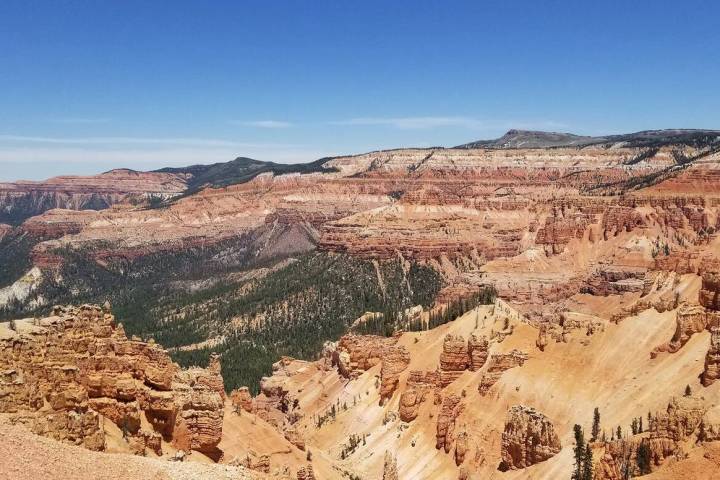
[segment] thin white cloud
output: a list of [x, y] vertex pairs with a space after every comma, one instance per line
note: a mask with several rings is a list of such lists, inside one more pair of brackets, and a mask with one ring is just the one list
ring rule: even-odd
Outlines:
[[99, 117], [53, 117], [46, 120], [53, 123], [66, 124], [101, 124], [108, 123], [112, 120], [109, 118]]
[[279, 129], [292, 127], [293, 125], [291, 122], [275, 120], [257, 120], [253, 121], [232, 122], [232, 123], [243, 126], [250, 127], [262, 128], [271, 129]]
[[488, 131], [514, 128], [525, 129], [551, 129], [566, 128], [567, 126], [561, 123], [552, 121], [490, 121], [472, 117], [460, 116], [419, 116], [415, 117], [363, 117], [327, 122], [333, 125], [358, 126], [382, 126], [400, 129], [429, 129], [445, 127], [453, 127], [479, 131]]
[[297, 145], [279, 144], [267, 144], [242, 142], [220, 139], [190, 138], [124, 137], [54, 137], [11, 135], [0, 135], [0, 142], [10, 143], [41, 144], [80, 145], [153, 145], [221, 148], [225, 147], [244, 148], [262, 148], [291, 147]]
[[362, 117], [330, 122], [328, 122], [335, 125], [368, 126], [387, 126], [402, 129], [424, 129], [451, 126], [469, 128], [477, 128], [481, 124], [477, 119], [466, 117], [449, 117], [422, 116], [418, 117]]

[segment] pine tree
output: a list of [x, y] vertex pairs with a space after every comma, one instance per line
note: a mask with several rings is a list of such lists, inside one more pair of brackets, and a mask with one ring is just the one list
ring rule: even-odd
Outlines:
[[593, 480], [593, 460], [592, 449], [588, 443], [585, 448], [584, 456], [583, 461], [584, 462], [582, 476], [582, 480]]
[[593, 416], [592, 433], [591, 431], [592, 435], [591, 441], [597, 441], [600, 430], [600, 415], [598, 407], [595, 407]]
[[617, 429], [617, 434], [616, 432], [617, 439], [621, 439], [622, 437], [622, 431], [620, 426], [618, 426]]
[[691, 396], [692, 394], [691, 386], [687, 385], [685, 391], [684, 396], [687, 397]]
[[575, 423], [574, 428], [575, 445], [574, 450], [575, 464], [574, 471], [572, 475], [572, 480], [584, 480], [583, 475], [584, 474], [583, 463], [585, 456], [585, 446], [584, 435], [581, 426]]
[[642, 441], [638, 448], [636, 458], [637, 465], [639, 470], [640, 474], [643, 475], [651, 473], [651, 453], [650, 448], [646, 441]]

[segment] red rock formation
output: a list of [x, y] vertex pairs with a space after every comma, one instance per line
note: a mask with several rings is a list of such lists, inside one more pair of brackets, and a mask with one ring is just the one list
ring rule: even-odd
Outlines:
[[333, 363], [337, 365], [339, 370], [342, 375], [348, 378], [355, 378], [361, 373], [380, 363], [388, 348], [397, 344], [397, 338], [393, 337], [389, 338], [371, 335], [346, 335], [341, 338], [333, 355]]
[[420, 405], [427, 399], [428, 395], [436, 391], [440, 385], [440, 375], [439, 371], [425, 372], [425, 373], [415, 370], [410, 372], [408, 377], [405, 391], [401, 394], [399, 408], [399, 416], [402, 421], [407, 422], [413, 421], [417, 416]]
[[106, 208], [114, 204], [130, 200], [141, 200], [152, 195], [170, 197], [182, 193], [185, 189], [190, 175], [184, 174], [153, 172], [138, 172], [126, 169], [118, 169], [93, 176], [66, 176], [56, 177], [40, 182], [20, 181], [13, 183], [0, 183], [0, 219], [21, 219], [40, 214], [49, 209], [66, 209], [73, 210]]
[[645, 286], [644, 282], [646, 270], [642, 268], [630, 267], [623, 267], [611, 265], [601, 265], [596, 273], [587, 280], [585, 290], [594, 295], [605, 296], [630, 292], [642, 292]]
[[452, 448], [454, 440], [454, 435], [455, 421], [462, 411], [464, 407], [459, 396], [452, 394], [443, 399], [442, 405], [437, 419], [436, 436], [436, 449], [444, 449], [445, 453], [449, 453]]
[[483, 367], [486, 362], [488, 357], [489, 343], [486, 336], [482, 335], [479, 339], [475, 334], [471, 334], [468, 340], [469, 368], [472, 371], [476, 371]]
[[717, 313], [708, 311], [703, 307], [695, 305], [682, 305], [677, 312], [676, 321], [676, 330], [673, 336], [669, 342], [655, 348], [651, 354], [652, 358], [663, 352], [674, 353], [684, 346], [694, 334], [701, 332], [706, 329], [720, 326], [720, 317]]
[[443, 350], [440, 356], [440, 381], [443, 388], [451, 383], [459, 377], [468, 367], [469, 360], [468, 345], [462, 336], [454, 336], [449, 334], [445, 336], [443, 343]]
[[[11, 413], [13, 421], [28, 424], [36, 433], [81, 444], [95, 450], [104, 449], [103, 431], [100, 420], [100, 414], [113, 422], [128, 436], [131, 448], [141, 454], [147, 448], [158, 452], [160, 433], [180, 448], [213, 453], [220, 440], [223, 415], [222, 396], [218, 390], [223, 384], [218, 371], [201, 369], [180, 370], [160, 346], [127, 339], [121, 326], [116, 326], [112, 315], [95, 306], [78, 307], [55, 307], [54, 316], [38, 320], [24, 320], [13, 322], [14, 329], [5, 324], [0, 325], [0, 363], [8, 367], [0, 380], [5, 395], [0, 396], [0, 412]], [[155, 431], [141, 429], [141, 414], [149, 420]]]
[[455, 446], [455, 460], [456, 466], [460, 466], [464, 461], [467, 453], [468, 447], [468, 436], [466, 431], [460, 431], [457, 436]]
[[481, 379], [478, 389], [481, 395], [486, 395], [490, 389], [499, 379], [504, 371], [518, 366], [522, 366], [528, 358], [527, 354], [518, 350], [512, 350], [511, 352], [502, 354], [495, 354], [490, 357], [488, 368]]
[[711, 310], [720, 310], [720, 261], [715, 260], [713, 261], [708, 261], [703, 264], [702, 281], [702, 285], [699, 297], [699, 303], [707, 308]]
[[499, 469], [503, 471], [511, 469], [521, 469], [549, 459], [561, 451], [560, 441], [552, 423], [546, 416], [530, 407], [515, 404], [508, 412], [502, 437], [501, 452], [502, 462]]
[[383, 475], [382, 480], [398, 480], [397, 463], [396, 456], [389, 452], [390, 451], [385, 451], [384, 460], [383, 471]]
[[410, 355], [404, 346], [393, 345], [387, 348], [384, 353], [382, 359], [380, 394], [380, 403], [381, 405], [391, 398], [397, 388], [400, 374], [406, 369], [410, 362]]
[[707, 387], [714, 383], [720, 376], [720, 328], [715, 327], [711, 331], [711, 336], [710, 345], [705, 359], [704, 370], [701, 378], [703, 386]]
[[311, 464], [300, 468], [297, 473], [297, 480], [316, 480], [313, 468]]
[[547, 246], [548, 253], [557, 254], [562, 252], [567, 244], [574, 238], [582, 238], [586, 227], [594, 220], [593, 216], [579, 213], [565, 217], [552, 216], [547, 217], [545, 225], [538, 230], [535, 241], [537, 244]]
[[611, 237], [615, 236], [624, 231], [629, 232], [636, 228], [645, 226], [645, 222], [641, 214], [633, 208], [621, 206], [615, 206], [608, 209], [603, 216], [602, 223], [603, 236], [606, 241]]
[[651, 421], [646, 433], [612, 441], [602, 444], [602, 455], [595, 471], [597, 480], [623, 480], [623, 466], [628, 464], [631, 475], [641, 474], [637, 469], [637, 453], [640, 445], [646, 446], [650, 452], [651, 468], [660, 466], [666, 458], [681, 455], [683, 450], [683, 444], [692, 435], [697, 432], [701, 436], [699, 429], [703, 427], [706, 431], [714, 431], [713, 427], [705, 428], [704, 421], [706, 412], [702, 400], [692, 397], [672, 398], [665, 412], [659, 414]]
[[232, 404], [236, 412], [240, 412], [241, 409], [247, 412], [253, 412], [253, 399], [248, 387], [241, 387], [232, 391], [229, 396]]
[[548, 337], [547, 330], [548, 328], [546, 323], [542, 323], [539, 327], [538, 332], [538, 337], [536, 340], [536, 345], [540, 351], [544, 351], [544, 350], [548, 343]]

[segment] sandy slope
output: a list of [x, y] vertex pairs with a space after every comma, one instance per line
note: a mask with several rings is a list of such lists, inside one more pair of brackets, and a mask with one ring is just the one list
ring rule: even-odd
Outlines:
[[[409, 370], [434, 370], [438, 364], [443, 339], [448, 332], [466, 337], [471, 333], [488, 334], [493, 327], [497, 330], [506, 315], [516, 330], [501, 343], [492, 343], [491, 352], [505, 352], [518, 348], [531, 356], [524, 366], [507, 370], [485, 398], [477, 392], [482, 372], [466, 372], [442, 392], [464, 394], [465, 410], [456, 423], [469, 434], [470, 445], [465, 465], [473, 479], [544, 479], [565, 478], [572, 467], [572, 426], [578, 422], [589, 430], [594, 407], [601, 409], [602, 427], [609, 431], [619, 425], [628, 430], [632, 418], [664, 410], [671, 395], [682, 395], [686, 384], [710, 406], [720, 401], [720, 383], [704, 389], [698, 380], [710, 339], [707, 332], [696, 334], [678, 353], [649, 358], [653, 348], [669, 340], [675, 329], [675, 311], [659, 313], [652, 309], [614, 324], [602, 319], [604, 330], [589, 336], [582, 330], [576, 330], [568, 343], [550, 343], [543, 353], [536, 348], [537, 329], [520, 321], [510, 306], [502, 308], [482, 307], [432, 331], [403, 334], [399, 342], [411, 352], [411, 364], [401, 377], [399, 389], [387, 405], [380, 407], [377, 383], [381, 368], [376, 366], [352, 381], [342, 379], [334, 370], [323, 371], [310, 364], [288, 383], [300, 399], [306, 417], [299, 423], [313, 451], [324, 450], [341, 470], [346, 469], [366, 478], [381, 478], [384, 451], [389, 450], [397, 454], [400, 479], [458, 478], [453, 456], [434, 449], [438, 407], [427, 401], [422, 405], [418, 419], [406, 425], [395, 416]], [[547, 461], [519, 471], [499, 472], [501, 435], [507, 410], [516, 403], [534, 407], [553, 420], [563, 446], [561, 453]], [[344, 461], [340, 457], [341, 446], [351, 434], [366, 435], [366, 443]], [[340, 406], [336, 420], [317, 428], [312, 420], [333, 404]], [[698, 278], [694, 275], [684, 275], [679, 287], [685, 297], [697, 294]], [[697, 478], [713, 478], [711, 474], [693, 466]], [[682, 466], [667, 461], [663, 468], [676, 471]], [[627, 302], [611, 296], [611, 304], [616, 308]], [[578, 296], [572, 302], [581, 306], [588, 299]], [[343, 478], [339, 475], [324, 478]]]
[[0, 478], [11, 480], [36, 480], [43, 479], [82, 480], [110, 479], [125, 480], [194, 480], [198, 479], [219, 480], [247, 480], [266, 478], [260, 474], [241, 468], [222, 465], [187, 462], [180, 463], [125, 454], [115, 454], [89, 451], [81, 447], [72, 446], [34, 435], [23, 428], [0, 423]]

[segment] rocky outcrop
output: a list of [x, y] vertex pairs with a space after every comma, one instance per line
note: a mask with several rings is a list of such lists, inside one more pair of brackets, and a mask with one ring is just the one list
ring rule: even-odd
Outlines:
[[382, 480], [398, 480], [397, 461], [396, 456], [389, 451], [385, 451], [384, 460], [383, 471], [383, 475]]
[[300, 468], [297, 473], [297, 480], [316, 480], [316, 479], [312, 465], [310, 464]]
[[622, 232], [631, 232], [633, 229], [645, 226], [645, 222], [641, 214], [636, 210], [630, 207], [620, 206], [612, 206], [604, 213], [601, 225], [604, 239], [607, 240], [612, 236], [616, 236]]
[[465, 340], [462, 336], [454, 336], [449, 334], [445, 336], [443, 343], [443, 350], [440, 356], [440, 372], [441, 388], [447, 386], [460, 376], [468, 367], [469, 361], [468, 346]]
[[430, 394], [434, 394], [440, 386], [440, 371], [422, 372], [415, 369], [409, 373], [405, 389], [401, 395], [399, 407], [399, 417], [404, 422], [411, 422], [417, 417], [420, 405], [425, 401]]
[[[122, 325], [116, 325], [112, 315], [95, 306], [56, 307], [51, 317], [36, 320], [30, 319], [0, 324], [0, 362], [4, 367], [0, 380], [0, 412], [10, 413], [13, 421], [29, 425], [36, 433], [80, 444], [95, 450], [103, 450], [104, 446], [101, 416], [115, 423], [123, 432], [132, 450], [143, 453], [146, 448], [158, 452], [161, 435], [180, 449], [213, 453], [221, 438], [223, 416], [222, 379], [217, 368], [180, 370], [160, 346], [126, 338]], [[147, 418], [153, 430], [142, 429], [141, 415]]]
[[465, 407], [458, 395], [452, 394], [447, 396], [443, 400], [442, 405], [438, 416], [436, 428], [436, 449], [443, 449], [447, 454], [451, 451], [453, 443], [455, 439], [454, 435], [455, 423], [457, 418]]
[[561, 451], [560, 441], [552, 423], [546, 416], [532, 408], [520, 405], [514, 405], [508, 412], [502, 437], [501, 452], [502, 461], [499, 470], [521, 469], [549, 459]]
[[523, 365], [529, 356], [520, 350], [515, 349], [507, 353], [497, 354], [493, 354], [490, 358], [488, 366], [481, 379], [478, 389], [481, 395], [485, 396], [506, 370]]
[[585, 291], [594, 295], [604, 296], [635, 292], [642, 292], [645, 286], [644, 281], [646, 269], [633, 267], [623, 267], [608, 265], [601, 265], [598, 270], [593, 276], [589, 278], [584, 289]]
[[363, 372], [381, 363], [380, 404], [391, 398], [397, 387], [400, 374], [408, 367], [410, 360], [410, 355], [405, 347], [397, 345], [398, 337], [383, 337], [372, 335], [356, 335], [350, 334], [342, 337], [331, 354], [332, 358], [332, 364], [337, 366], [339, 373], [348, 378], [356, 378]]
[[542, 323], [539, 327], [538, 332], [538, 336], [536, 340], [536, 346], [540, 351], [544, 351], [544, 350], [548, 343], [548, 334], [547, 332], [548, 328], [546, 323]]
[[236, 412], [240, 413], [240, 411], [253, 412], [253, 399], [248, 387], [244, 386], [234, 390], [230, 393], [229, 397], [234, 408]]
[[487, 360], [489, 347], [489, 343], [486, 336], [478, 337], [473, 333], [466, 343], [462, 336], [456, 336], [449, 334], [443, 339], [443, 351], [441, 352], [439, 366], [441, 388], [448, 386], [454, 381], [466, 370], [476, 371], [483, 367]]
[[684, 346], [694, 334], [699, 333], [709, 328], [716, 327], [720, 327], [720, 314], [706, 310], [704, 307], [695, 305], [682, 305], [679, 309], [676, 316], [676, 329], [674, 334], [670, 341], [655, 348], [651, 354], [652, 358], [663, 352], [674, 353]]
[[597, 480], [620, 480], [627, 477], [623, 476], [624, 466], [628, 466], [630, 472], [633, 476], [643, 474], [638, 470], [637, 454], [641, 447], [646, 451], [651, 462], [649, 466], [653, 470], [663, 464], [664, 460], [670, 457], [682, 457], [687, 440], [693, 435], [697, 435], [699, 441], [705, 436], [707, 431], [714, 431], [712, 426], [713, 422], [707, 415], [703, 400], [695, 397], [680, 397], [671, 399], [665, 412], [661, 412], [651, 419], [648, 428], [648, 432], [600, 444], [602, 451], [602, 455], [595, 471]]
[[380, 403], [381, 405], [391, 398], [397, 388], [400, 374], [406, 369], [410, 362], [410, 354], [404, 346], [393, 345], [387, 348], [383, 354], [382, 359], [382, 363], [380, 375]]
[[716, 260], [709, 261], [703, 265], [702, 280], [702, 284], [699, 296], [699, 303], [710, 310], [720, 311], [720, 261]]
[[704, 370], [701, 377], [702, 384], [707, 387], [713, 384], [720, 376], [720, 328], [714, 327], [711, 331], [710, 345], [706, 355], [704, 366]]
[[468, 434], [464, 431], [460, 431], [457, 436], [455, 446], [455, 462], [456, 466], [460, 466], [464, 462], [468, 449]]
[[363, 372], [381, 363], [386, 351], [397, 343], [397, 338], [393, 337], [384, 337], [372, 335], [356, 335], [350, 334], [342, 337], [338, 343], [333, 355], [333, 363], [337, 366], [340, 373], [347, 378], [355, 378]]
[[488, 357], [489, 347], [489, 343], [486, 336], [477, 337], [475, 334], [471, 334], [468, 343], [469, 365], [469, 370], [473, 371], [477, 371], [485, 365]]
[[545, 225], [537, 231], [535, 242], [540, 245], [546, 246], [547, 253], [552, 254], [557, 254], [562, 252], [570, 241], [575, 238], [582, 238], [586, 228], [594, 220], [594, 216], [580, 213], [571, 214], [567, 216], [562, 216], [562, 212], [556, 210], [553, 216], [547, 217]]
[[696, 430], [700, 423], [706, 410], [702, 399], [690, 396], [672, 398], [668, 404], [665, 412], [660, 412], [652, 421], [649, 429], [652, 437], [659, 438], [668, 438], [677, 442], [682, 441], [692, 434]]

